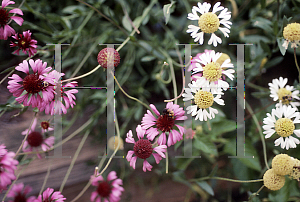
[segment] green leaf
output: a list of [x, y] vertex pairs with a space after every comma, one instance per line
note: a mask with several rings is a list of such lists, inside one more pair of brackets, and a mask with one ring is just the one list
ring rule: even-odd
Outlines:
[[141, 58], [141, 61], [144, 62], [148, 62], [156, 59], [156, 57], [149, 55], [147, 56], [145, 56]]
[[284, 48], [282, 45], [284, 43], [285, 39], [281, 37], [278, 37], [277, 40], [278, 46], [282, 55], [284, 56], [286, 52], [285, 46]]
[[269, 33], [272, 33], [273, 31], [272, 27], [271, 29], [272, 22], [269, 20], [265, 18], [259, 17], [257, 17], [251, 20], [254, 27], [258, 27]]
[[266, 6], [266, 0], [261, 0], [261, 8], [265, 8]]
[[171, 1], [171, 3], [169, 4], [164, 5], [163, 9], [163, 13], [165, 18], [165, 24], [167, 24], [170, 18], [170, 14], [174, 11], [174, 7], [172, 10], [171, 8], [175, 2], [176, 1]]
[[132, 31], [132, 26], [129, 20], [126, 16], [123, 16], [122, 21], [122, 23], [125, 29], [130, 32]]
[[207, 182], [203, 181], [199, 182], [196, 182], [198, 186], [202, 188], [204, 190], [209, 194], [213, 196], [214, 196], [214, 192], [212, 188]]
[[201, 138], [201, 139], [200, 141], [200, 137], [199, 139], [195, 139], [194, 143], [194, 147], [206, 153], [211, 154], [215, 156], [219, 155], [218, 154], [216, 147], [216, 145], [212, 142], [211, 141], [209, 138]]
[[177, 161], [177, 165], [176, 167], [181, 170], [185, 170], [188, 166], [194, 159], [195, 158], [178, 158]]
[[261, 42], [259, 41], [264, 41], [265, 43], [269, 43], [271, 42], [269, 37], [258, 35], [249, 35], [242, 37], [241, 40], [247, 43], [253, 43], [255, 44]]
[[[261, 166], [259, 160], [259, 155], [258, 155], [256, 150], [255, 149], [249, 141], [246, 141], [245, 145], [244, 143], [245, 149], [245, 157], [254, 157], [252, 158], [239, 158], [239, 159], [242, 163], [248, 167], [258, 171], [261, 171]], [[225, 146], [224, 151], [232, 155], [232, 156], [236, 156], [236, 139], [231, 139]]]
[[254, 97], [259, 99], [264, 98], [268, 98], [270, 96], [270, 92], [255, 92], [251, 93], [252, 97], [253, 95]]
[[273, 67], [277, 65], [283, 61], [284, 57], [282, 56], [278, 56], [268, 61], [264, 66], [264, 68], [268, 68]]
[[227, 132], [230, 132], [236, 130], [237, 126], [237, 123], [235, 121], [223, 119], [219, 122], [213, 123], [212, 126], [212, 130], [210, 132], [211, 135], [215, 137], [216, 137], [223, 134]]

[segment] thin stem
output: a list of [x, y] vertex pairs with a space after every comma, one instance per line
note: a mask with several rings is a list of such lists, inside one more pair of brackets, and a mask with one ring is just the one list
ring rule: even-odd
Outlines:
[[26, 140], [29, 134], [29, 132], [31, 129], [33, 123], [36, 117], [37, 113], [38, 112], [35, 112], [34, 117], [31, 123], [26, 135], [23, 140], [22, 143], [18, 149], [14, 157], [15, 159], [16, 155], [17, 157]]
[[218, 177], [212, 177], [206, 176], [208, 177], [204, 177], [195, 179], [188, 180], [191, 182], [202, 181], [210, 179], [222, 180], [227, 181], [241, 183], [246, 183], [259, 182], [263, 181], [263, 179], [251, 180], [236, 180], [228, 178]]
[[296, 66], [299, 74], [298, 79], [299, 83], [300, 81], [300, 70], [299, 66], [297, 62], [296, 52], [296, 48], [294, 48], [294, 57]]
[[[18, 8], [20, 9], [25, 1], [26, 0], [23, 0], [19, 6]], [[11, 18], [7, 24], [10, 24], [12, 20], [12, 18]], [[15, 13], [12, 15], [15, 16], [17, 14]], [[12, 16], [11, 15], [11, 17], [12, 17]]]
[[138, 102], [143, 105], [148, 109], [152, 111], [152, 110], [149, 106], [138, 99], [127, 94], [120, 85], [118, 81], [114, 75], [112, 71], [111, 72], [112, 76], [114, 77], [115, 81], [117, 84], [119, 88], [123, 93], [123, 94], [129, 98]]
[[94, 69], [87, 73], [79, 76], [77, 77], [72, 78], [60, 81], [63, 82], [61, 83], [65, 82], [79, 79], [87, 76], [91, 74], [97, 70], [102, 66], [100, 65], [99, 65], [94, 68]]
[[256, 116], [253, 111], [251, 107], [248, 103], [249, 102], [245, 101], [246, 107], [247, 109], [252, 115], [253, 120], [259, 132], [262, 143], [263, 149], [264, 158], [265, 164], [268, 169], [270, 169], [268, 164], [266, 150], [266, 146], [264, 137], [262, 131], [261, 127]]
[[[174, 68], [172, 61], [172, 59], [168, 57], [168, 58], [167, 60], [170, 66], [172, 81], [173, 85], [174, 97], [177, 97], [177, 87], [175, 75]], [[177, 99], [175, 99], [175, 104], [177, 104]]]
[[264, 185], [262, 185], [262, 186], [257, 192], [250, 196], [252, 197], [249, 197], [249, 201], [253, 200], [251, 199], [258, 195], [260, 191], [264, 188]]
[[3, 81], [9, 77], [15, 70], [15, 69], [11, 70], [0, 82], [0, 84], [4, 82]]
[[60, 187], [59, 191], [62, 192], [65, 184], [66, 183], [69, 176], [75, 163], [82, 148], [90, 132], [91, 131], [87, 130], [84, 135], [76, 151], [72, 160], [65, 176]]
[[49, 164], [46, 175], [44, 179], [43, 183], [40, 190], [39, 195], [41, 195], [46, 185], [48, 179], [50, 175], [51, 168], [52, 162], [53, 159], [49, 159]]
[[169, 164], [168, 153], [167, 148], [165, 153], [166, 159], [165, 157], [166, 161], [166, 174], [168, 174], [168, 168]]

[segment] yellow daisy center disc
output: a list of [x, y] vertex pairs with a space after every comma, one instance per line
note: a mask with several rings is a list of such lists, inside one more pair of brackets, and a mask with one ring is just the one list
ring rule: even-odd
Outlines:
[[211, 63], [209, 63], [203, 67], [203, 73], [204, 79], [205, 77], [208, 81], [213, 82], [217, 81], [221, 78], [222, 74], [222, 68], [221, 68], [219, 63], [209, 62]]
[[277, 92], [279, 100], [281, 100], [283, 104], [284, 104], [288, 105], [290, 101], [289, 97], [290, 99], [292, 95], [292, 92], [288, 90], [285, 88], [281, 88], [278, 90], [278, 94]]
[[284, 38], [290, 41], [299, 41], [300, 39], [300, 24], [298, 23], [293, 23], [289, 24], [284, 28], [283, 35]]
[[281, 118], [277, 120], [275, 124], [275, 130], [277, 133], [279, 135], [283, 137], [287, 137], [293, 134], [293, 132], [295, 128], [295, 126], [292, 120], [288, 118]]
[[205, 14], [201, 15], [198, 21], [198, 24], [201, 30], [205, 33], [212, 33], [218, 30], [220, 23], [218, 18], [216, 14], [209, 12], [207, 13], [203, 13]]
[[208, 108], [212, 105], [214, 101], [213, 100], [214, 98], [212, 93], [210, 92], [205, 91], [201, 90], [200, 90], [195, 94], [194, 99], [195, 103], [199, 108], [204, 109]]

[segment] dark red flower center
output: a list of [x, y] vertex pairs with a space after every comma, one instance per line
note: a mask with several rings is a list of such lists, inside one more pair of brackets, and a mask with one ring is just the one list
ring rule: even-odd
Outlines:
[[41, 145], [43, 141], [43, 136], [41, 135], [42, 134], [36, 131], [34, 131], [30, 133], [27, 138], [28, 144], [32, 147], [37, 147]]
[[145, 139], [141, 139], [137, 141], [134, 146], [134, 152], [136, 156], [142, 159], [146, 159], [150, 157], [153, 151], [152, 145], [149, 140]]
[[27, 38], [23, 38], [22, 34], [19, 34], [18, 43], [18, 45], [21, 49], [26, 50], [24, 49], [29, 48], [30, 40], [31, 40], [29, 37], [29, 41]]
[[0, 23], [1, 27], [6, 25], [10, 17], [9, 18], [9, 14], [7, 10], [2, 8], [1, 10], [0, 8]]
[[41, 121], [41, 126], [44, 130], [48, 129], [50, 125], [48, 121], [43, 121], [42, 123]]
[[163, 132], [171, 132], [169, 131], [173, 128], [175, 120], [174, 117], [173, 117], [169, 114], [163, 113], [163, 115], [160, 115], [157, 120], [156, 123], [157, 128]]
[[39, 92], [43, 90], [44, 87], [43, 82], [39, 77], [38, 75], [34, 74], [29, 74], [31, 75], [27, 75], [24, 79], [23, 82], [23, 86], [25, 90], [29, 93], [34, 94]]
[[106, 181], [102, 181], [104, 182], [100, 182], [97, 188], [97, 191], [100, 196], [104, 198], [108, 197], [110, 194], [112, 190], [112, 186]]
[[24, 195], [20, 193], [18, 193], [18, 195], [14, 198], [14, 202], [27, 202], [27, 200], [25, 196], [26, 195]]

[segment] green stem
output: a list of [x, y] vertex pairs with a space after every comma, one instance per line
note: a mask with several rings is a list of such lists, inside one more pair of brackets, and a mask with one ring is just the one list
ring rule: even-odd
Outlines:
[[263, 181], [263, 179], [251, 180], [236, 180], [228, 178], [218, 177], [212, 177], [206, 176], [208, 177], [204, 177], [195, 179], [188, 180], [191, 182], [203, 181], [205, 180], [212, 179], [221, 180], [233, 182], [242, 183], [246, 183], [259, 182]]
[[247, 109], [252, 115], [253, 120], [259, 132], [262, 143], [263, 149], [264, 158], [265, 164], [268, 169], [270, 169], [268, 164], [266, 150], [265, 138], [264, 138], [262, 130], [257, 118], [248, 102], [245, 101], [246, 107]]
[[165, 152], [166, 160], [166, 174], [168, 174], [168, 169], [169, 163], [168, 156], [168, 152], [166, 148], [166, 154]]
[[53, 159], [49, 159], [49, 164], [46, 175], [44, 179], [43, 183], [40, 190], [39, 195], [41, 195], [46, 185], [48, 179], [50, 175], [51, 168], [52, 162]]
[[296, 48], [294, 48], [294, 57], [296, 66], [299, 74], [298, 79], [299, 83], [300, 81], [300, 70], [299, 66], [297, 62], [296, 52]]

